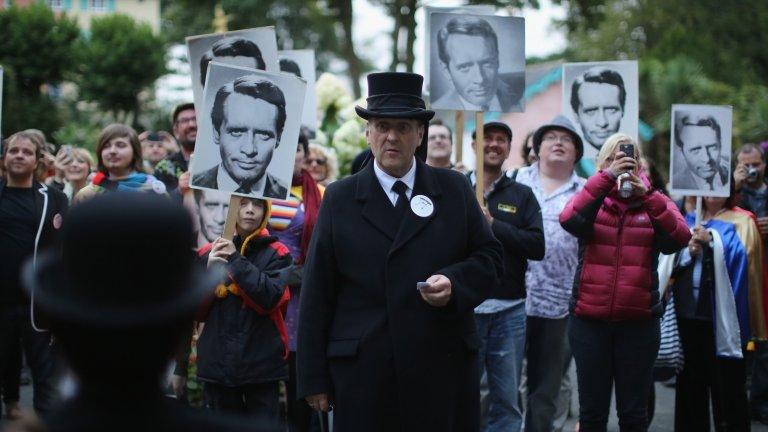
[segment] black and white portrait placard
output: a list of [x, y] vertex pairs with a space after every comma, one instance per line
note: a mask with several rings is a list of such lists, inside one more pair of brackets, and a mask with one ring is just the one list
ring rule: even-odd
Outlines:
[[671, 194], [693, 196], [726, 197], [730, 196], [732, 135], [732, 107], [726, 106], [676, 104], [672, 106], [670, 164]]
[[252, 69], [212, 62], [209, 66], [202, 106], [198, 111], [198, 130], [195, 154], [190, 168], [192, 188], [217, 190], [254, 198], [275, 199], [286, 199], [290, 188], [306, 89], [305, 80], [289, 74], [265, 72]]
[[[0, 127], [2, 124], [2, 116], [3, 96], [3, 75], [4, 71], [2, 66], [0, 66]], [[2, 146], [0, 143], [0, 150], [2, 150]], [[1, 129], [0, 131], [0, 136], [1, 134]]]
[[562, 105], [562, 112], [570, 118], [584, 141], [584, 158], [595, 159], [606, 139], [617, 132], [621, 132], [636, 138], [638, 137], [639, 100], [638, 95], [638, 67], [636, 61], [613, 61], [609, 62], [569, 63], [563, 64], [562, 85], [563, 90]]
[[315, 52], [312, 50], [284, 50], [278, 52], [280, 70], [285, 73], [290, 73], [304, 79], [307, 83], [307, 89], [302, 118], [302, 125], [314, 132], [317, 128], [317, 101], [315, 89], [316, 80], [315, 63]]
[[225, 224], [227, 219], [230, 200], [230, 194], [226, 192], [209, 189], [195, 189], [194, 196], [195, 227], [198, 234], [197, 241], [197, 247], [201, 247], [216, 240], [216, 238], [223, 236]]
[[431, 109], [495, 112], [522, 112], [524, 103], [525, 75], [525, 22], [523, 18], [485, 15], [432, 12], [429, 16], [429, 76]]
[[275, 28], [270, 26], [221, 33], [191, 36], [186, 38], [189, 59], [192, 78], [192, 87], [195, 106], [201, 106], [203, 89], [209, 64], [212, 61], [272, 72], [279, 72], [279, 68]]
[[425, 21], [426, 25], [420, 27], [424, 27], [423, 34], [425, 58], [428, 60], [424, 62], [425, 73], [424, 74], [424, 89], [430, 94], [430, 61], [428, 61], [431, 57], [430, 53], [431, 45], [430, 30], [432, 26], [430, 23], [432, 13], [436, 12], [441, 13], [467, 14], [478, 15], [494, 15], [495, 7], [491, 5], [462, 5], [464, 6], [446, 7], [424, 6]]

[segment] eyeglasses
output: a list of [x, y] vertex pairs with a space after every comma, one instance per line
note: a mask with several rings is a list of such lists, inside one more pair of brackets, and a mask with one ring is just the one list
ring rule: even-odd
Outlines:
[[176, 120], [176, 124], [181, 125], [190, 124], [188, 123], [196, 122], [196, 117], [187, 117], [185, 118], [179, 118]]
[[573, 144], [574, 142], [573, 138], [569, 135], [560, 135], [560, 136], [553, 134], [548, 134], [543, 137], [543, 141], [545, 141], [551, 143], [559, 142], [563, 144]]
[[306, 160], [306, 164], [309, 165], [313, 165], [311, 164], [315, 163], [320, 166], [325, 166], [327, 162], [325, 159], [316, 159], [310, 158]]

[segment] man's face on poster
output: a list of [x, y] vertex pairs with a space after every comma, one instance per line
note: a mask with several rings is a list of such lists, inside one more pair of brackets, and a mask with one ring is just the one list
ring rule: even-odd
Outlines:
[[449, 59], [448, 64], [442, 63], [443, 72], [453, 83], [458, 93], [467, 101], [475, 105], [482, 106], [488, 106], [496, 93], [498, 86], [498, 73], [499, 63], [497, 46], [493, 39], [478, 35], [450, 34], [446, 40], [446, 49]]
[[198, 211], [199, 215], [200, 231], [203, 236], [208, 242], [212, 242], [217, 238], [222, 236], [227, 216], [229, 203], [229, 195], [224, 192], [209, 190], [201, 190], [198, 202]]
[[258, 181], [264, 175], [271, 160], [273, 152], [278, 143], [278, 137], [276, 129], [276, 119], [279, 111], [276, 106], [261, 99], [237, 93], [233, 93], [227, 97], [224, 106], [224, 118], [219, 131], [214, 130], [214, 140], [219, 145], [222, 164], [231, 178], [240, 184], [252, 184]]
[[693, 174], [703, 179], [708, 180], [712, 179], [718, 172], [718, 162], [720, 158], [721, 149], [721, 145], [717, 137], [715, 130], [708, 126], [701, 126], [685, 125], [679, 135], [682, 153], [689, 169]]
[[585, 82], [578, 89], [578, 95], [579, 105], [576, 115], [584, 137], [593, 147], [599, 150], [607, 138], [618, 132], [624, 112], [620, 100], [620, 88], [614, 84], [603, 83]]

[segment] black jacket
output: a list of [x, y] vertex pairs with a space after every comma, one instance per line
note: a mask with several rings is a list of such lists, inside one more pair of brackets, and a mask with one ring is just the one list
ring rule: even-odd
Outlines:
[[[65, 194], [58, 189], [33, 181], [34, 198], [35, 206], [35, 219], [36, 229], [40, 232], [40, 236], [35, 240], [33, 256], [40, 254], [45, 249], [53, 246], [56, 242], [68, 209], [68, 200]], [[4, 193], [7, 183], [5, 179], [0, 178], [0, 199]], [[44, 323], [36, 322], [37, 325], [45, 325]], [[0, 287], [0, 291], [6, 288]]]
[[[260, 314], [248, 306], [240, 296], [230, 294], [223, 298], [215, 298], [205, 320], [205, 325], [197, 345], [198, 360], [197, 373], [200, 380], [232, 387], [279, 380], [287, 378], [287, 363], [284, 358], [285, 348], [275, 322], [267, 315]], [[231, 256], [226, 266], [228, 275], [225, 284], [236, 283], [240, 290], [257, 305], [265, 310], [273, 310], [280, 302], [286, 288], [283, 275], [293, 262], [287, 248], [273, 237], [259, 236], [251, 240], [243, 257], [239, 252], [242, 240], [237, 236], [234, 243], [239, 250]], [[208, 252], [203, 258], [207, 261]]]
[[[502, 271], [502, 248], [493, 236], [467, 181], [460, 173], [428, 166], [418, 159], [412, 200], [431, 201], [432, 211], [419, 216], [409, 209], [400, 218], [375, 175], [372, 161], [356, 174], [329, 185], [325, 193], [304, 269], [297, 344], [298, 396], [329, 393], [334, 402], [334, 424], [338, 431], [382, 431], [387, 430], [461, 432], [477, 431], [479, 424], [479, 397], [478, 338], [473, 311], [488, 295]], [[435, 274], [445, 275], [452, 283], [452, 298], [445, 307], [434, 307], [423, 301], [415, 285]]]
[[545, 242], [542, 217], [540, 206], [531, 188], [503, 175], [497, 182], [486, 198], [487, 207], [493, 218], [491, 226], [494, 235], [504, 248], [504, 272], [502, 277], [491, 293], [490, 298], [510, 300], [526, 298], [525, 275], [529, 260], [539, 261], [543, 259], [545, 254]]

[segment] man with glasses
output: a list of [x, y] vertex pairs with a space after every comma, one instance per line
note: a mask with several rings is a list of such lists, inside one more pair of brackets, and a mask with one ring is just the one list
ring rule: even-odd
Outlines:
[[517, 181], [531, 188], [541, 208], [546, 245], [544, 259], [540, 261], [530, 261], [525, 277], [527, 292], [526, 304], [527, 362], [527, 390], [526, 431], [552, 431], [558, 397], [565, 367], [570, 361], [570, 350], [567, 345], [566, 332], [574, 273], [577, 266], [578, 246], [577, 239], [561, 228], [559, 215], [571, 197], [583, 188], [585, 180], [576, 175], [574, 168], [583, 155], [583, 143], [569, 120], [563, 116], [557, 116], [553, 121], [540, 127], [533, 135], [533, 148], [538, 160], [528, 167], [518, 170]]
[[181, 193], [188, 189], [189, 183], [188, 167], [191, 154], [194, 152], [197, 132], [196, 111], [193, 103], [183, 103], [175, 107], [172, 114], [172, 128], [174, 136], [181, 148], [180, 151], [158, 162], [155, 168], [154, 176], [165, 184], [168, 191], [172, 191], [178, 188]]

